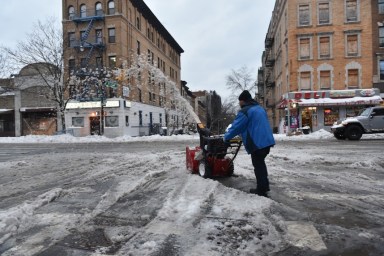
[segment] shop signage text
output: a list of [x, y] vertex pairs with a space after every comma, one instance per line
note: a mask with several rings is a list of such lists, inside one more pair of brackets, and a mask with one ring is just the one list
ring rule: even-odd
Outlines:
[[294, 99], [298, 100], [301, 99], [313, 99], [326, 98], [326, 92], [324, 91], [311, 91], [307, 92], [298, 92], [294, 94]]
[[343, 90], [345, 91], [340, 90], [338, 91], [330, 91], [330, 98], [351, 98], [356, 96], [356, 94], [355, 90]]

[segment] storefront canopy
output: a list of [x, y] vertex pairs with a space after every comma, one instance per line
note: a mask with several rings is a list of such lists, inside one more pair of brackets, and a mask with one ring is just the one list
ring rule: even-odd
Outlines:
[[315, 98], [307, 99], [301, 99], [298, 101], [298, 105], [302, 107], [319, 106], [338, 106], [359, 105], [378, 105], [383, 102], [382, 98], [380, 96], [376, 95], [377, 96], [365, 97], [341, 98], [334, 99], [332, 98], [325, 98], [313, 99]]
[[55, 112], [56, 110], [55, 108], [49, 107], [22, 107], [21, 109], [20, 107], [20, 112]]
[[15, 110], [11, 109], [0, 109], [0, 114], [8, 114], [13, 112]]

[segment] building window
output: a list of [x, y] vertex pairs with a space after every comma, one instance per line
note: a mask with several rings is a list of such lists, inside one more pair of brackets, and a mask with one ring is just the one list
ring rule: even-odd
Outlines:
[[379, 27], [379, 47], [384, 47], [384, 27]]
[[346, 22], [356, 22], [359, 20], [358, 13], [358, 0], [346, 0], [345, 4], [346, 16]]
[[328, 71], [320, 71], [320, 89], [322, 90], [327, 89], [331, 89], [331, 71], [327, 70]]
[[384, 60], [380, 60], [379, 62], [380, 76], [380, 80], [384, 81]]
[[70, 73], [73, 73], [75, 71], [76, 65], [75, 59], [69, 59], [68, 64], [68, 69]]
[[354, 57], [359, 56], [359, 36], [356, 34], [347, 34], [346, 39], [346, 56], [349, 57]]
[[68, 35], [68, 46], [70, 47], [74, 47], [76, 46], [76, 42], [75, 33], [73, 32], [69, 32]]
[[87, 12], [85, 3], [84, 5], [83, 3], [80, 7], [80, 17], [85, 18], [83, 17], [87, 17]]
[[300, 90], [311, 90], [311, 72], [300, 72]]
[[115, 43], [116, 41], [116, 35], [115, 28], [109, 28], [108, 31], [108, 42], [111, 43]]
[[142, 111], [139, 111], [139, 126], [142, 126], [143, 124], [143, 122]]
[[111, 68], [115, 68], [116, 66], [116, 56], [109, 56], [109, 67]]
[[384, 14], [384, 0], [378, 0], [378, 8], [379, 14]]
[[103, 68], [103, 64], [102, 57], [96, 57], [96, 68]]
[[319, 58], [323, 59], [326, 58], [330, 58], [331, 56], [331, 44], [330, 40], [332, 38], [329, 36], [320, 36], [319, 39]]
[[95, 15], [97, 16], [101, 16], [103, 13], [102, 8], [102, 4], [99, 2], [97, 2], [95, 6]]
[[347, 73], [348, 75], [348, 88], [359, 88], [359, 70], [357, 69], [348, 69]]
[[85, 58], [81, 58], [81, 60], [80, 64], [81, 68], [85, 68], [87, 65], [87, 59]]
[[324, 111], [324, 125], [327, 126], [332, 126], [334, 122], [338, 121], [339, 119], [339, 109], [337, 108], [325, 108]]
[[129, 116], [125, 116], [125, 124], [128, 128], [129, 124]]
[[115, 5], [114, 1], [109, 1], [108, 4], [108, 14], [111, 15], [115, 14]]
[[299, 60], [307, 60], [311, 58], [310, 50], [311, 46], [311, 42], [310, 38], [299, 38]]
[[141, 89], [138, 89], [139, 102], [142, 102], [142, 93]]
[[81, 41], [86, 41], [87, 37], [86, 31], [80, 31], [80, 35]]
[[108, 127], [119, 127], [119, 117], [117, 116], [106, 116], [105, 119], [105, 126]]
[[70, 20], [74, 18], [75, 16], [75, 8], [73, 6], [69, 6], [68, 9], [68, 19], [70, 19]]
[[136, 20], [136, 26], [138, 30], [141, 30], [141, 24], [140, 17], [137, 17]]
[[307, 3], [306, 5], [299, 5], [298, 10], [298, 14], [299, 26], [307, 26], [311, 25], [310, 21], [311, 17], [310, 12], [310, 7]]
[[100, 29], [96, 29], [95, 32], [96, 36], [95, 40], [96, 44], [100, 45], [101, 44], [103, 43], [103, 39], [102, 30]]
[[326, 24], [330, 24], [330, 4], [328, 3], [319, 3], [318, 6], [318, 23], [319, 25]]
[[141, 54], [141, 50], [140, 47], [141, 49], [140, 42], [140, 41], [137, 41], [137, 55], [140, 55]]
[[84, 127], [84, 117], [72, 117], [72, 126], [75, 127]]

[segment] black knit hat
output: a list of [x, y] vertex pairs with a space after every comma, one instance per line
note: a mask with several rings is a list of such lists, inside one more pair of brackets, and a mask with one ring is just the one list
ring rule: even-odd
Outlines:
[[248, 101], [252, 100], [252, 97], [248, 90], [244, 90], [239, 96], [238, 98], [239, 102], [240, 100], [244, 101]]

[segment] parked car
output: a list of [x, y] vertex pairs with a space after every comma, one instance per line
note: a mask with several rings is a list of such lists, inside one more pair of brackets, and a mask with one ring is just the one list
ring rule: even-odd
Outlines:
[[351, 117], [335, 122], [331, 128], [331, 130], [336, 138], [340, 140], [348, 139], [351, 140], [359, 140], [363, 134], [384, 133], [384, 107], [371, 107], [363, 110], [359, 115], [355, 117]]

